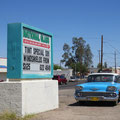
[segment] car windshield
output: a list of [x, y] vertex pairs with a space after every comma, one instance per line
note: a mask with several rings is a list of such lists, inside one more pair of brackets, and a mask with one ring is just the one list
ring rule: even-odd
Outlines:
[[112, 82], [113, 80], [113, 75], [90, 75], [88, 78], [88, 82]]
[[75, 77], [70, 77], [71, 79], [75, 79]]
[[60, 76], [61, 80], [62, 79], [66, 78], [64, 76]]
[[53, 79], [58, 79], [58, 76], [54, 76]]

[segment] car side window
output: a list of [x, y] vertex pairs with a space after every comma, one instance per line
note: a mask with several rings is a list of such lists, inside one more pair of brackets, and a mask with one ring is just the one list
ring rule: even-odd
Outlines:
[[57, 77], [59, 76], [54, 76], [53, 78], [54, 80], [59, 78]]
[[61, 79], [64, 79], [64, 76], [60, 76]]
[[115, 82], [120, 83], [120, 76], [116, 76], [115, 78]]

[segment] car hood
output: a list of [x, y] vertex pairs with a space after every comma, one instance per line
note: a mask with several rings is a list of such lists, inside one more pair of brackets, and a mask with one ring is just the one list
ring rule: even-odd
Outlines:
[[113, 86], [116, 84], [112, 82], [87, 82], [89, 83], [85, 83], [77, 85], [78, 86], [82, 86], [83, 88], [82, 92], [83, 91], [92, 91], [92, 92], [96, 91], [101, 92], [105, 92], [108, 86]]

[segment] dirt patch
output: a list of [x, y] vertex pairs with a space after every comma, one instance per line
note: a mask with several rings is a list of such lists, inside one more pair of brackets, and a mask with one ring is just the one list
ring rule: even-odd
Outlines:
[[37, 115], [33, 118], [30, 120], [97, 120], [120, 120], [120, 104], [119, 104], [116, 106], [112, 106], [111, 103], [106, 102], [106, 103], [101, 102], [97, 103], [93, 102], [94, 103], [89, 102], [80, 104], [76, 102], [73, 96], [74, 94], [74, 89], [66, 89], [64, 90], [60, 90], [59, 93], [59, 99], [60, 105], [59, 103], [59, 108], [54, 110], [42, 113], [41, 113]]

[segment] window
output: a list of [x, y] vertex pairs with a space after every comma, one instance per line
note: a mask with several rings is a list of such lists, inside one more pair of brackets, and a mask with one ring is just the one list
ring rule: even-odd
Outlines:
[[58, 76], [54, 76], [53, 79], [58, 79]]
[[90, 75], [88, 78], [88, 82], [112, 82], [113, 80], [113, 75]]
[[74, 79], [76, 78], [72, 76], [71, 78], [70, 76], [70, 79]]
[[60, 76], [61, 79], [64, 79], [64, 76]]
[[115, 78], [115, 82], [118, 83], [120, 83], [120, 76], [116, 76]]

